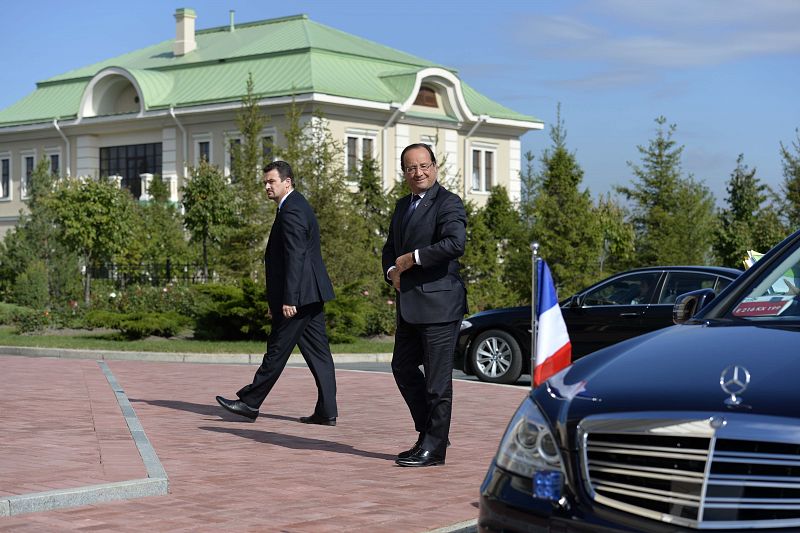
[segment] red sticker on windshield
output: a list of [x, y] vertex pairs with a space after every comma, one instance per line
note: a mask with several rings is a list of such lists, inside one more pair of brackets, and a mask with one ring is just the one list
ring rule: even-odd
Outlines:
[[765, 301], [763, 300], [741, 302], [733, 311], [733, 316], [742, 317], [776, 316], [783, 312], [792, 302], [792, 298], [784, 299], [780, 297], [776, 298], [772, 297]]

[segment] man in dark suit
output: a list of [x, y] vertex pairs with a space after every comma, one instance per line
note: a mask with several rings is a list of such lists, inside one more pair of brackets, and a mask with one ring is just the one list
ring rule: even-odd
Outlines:
[[426, 144], [412, 144], [404, 149], [401, 155], [402, 170], [412, 193], [397, 202], [382, 255], [383, 270], [387, 280], [397, 291], [397, 326], [392, 364], [392, 370], [400, 392], [408, 406], [419, 436], [413, 447], [399, 454], [396, 463], [401, 466], [416, 467], [444, 464], [451, 421], [453, 353], [461, 321], [466, 311], [466, 291], [459, 273], [458, 259], [465, 252], [466, 216], [462, 200], [439, 184], [435, 156]]
[[295, 180], [289, 163], [275, 160], [264, 168], [263, 179], [267, 196], [279, 206], [270, 234], [265, 254], [267, 297], [272, 317], [272, 327], [263, 361], [251, 383], [237, 392], [238, 400], [230, 400], [217, 395], [217, 402], [230, 412], [255, 420], [261, 405], [281, 374], [295, 345], [299, 346], [316, 382], [318, 397], [313, 415], [299, 418], [304, 423], [335, 426], [337, 416], [335, 370], [326, 332], [323, 310], [323, 303], [334, 298], [333, 288], [321, 255], [319, 226], [313, 210], [303, 195], [293, 189]]

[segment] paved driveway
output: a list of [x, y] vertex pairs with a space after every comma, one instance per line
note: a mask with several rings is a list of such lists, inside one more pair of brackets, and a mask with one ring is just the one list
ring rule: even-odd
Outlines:
[[[297, 422], [297, 417], [311, 414], [317, 394], [307, 368], [287, 368], [254, 423], [242, 422], [222, 410], [214, 401], [215, 394], [230, 396], [251, 378], [255, 367], [244, 365], [108, 361], [108, 366], [126, 395], [169, 478], [169, 494], [10, 516], [0, 517], [0, 531], [55, 531], [59, 530], [168, 531], [429, 531], [476, 518], [478, 489], [508, 419], [527, 393], [526, 388], [462, 381], [454, 381], [454, 414], [446, 466], [421, 469], [397, 468], [393, 463], [396, 453], [411, 446], [416, 437], [411, 420], [390, 374], [337, 370], [339, 423], [336, 427], [309, 426]], [[0, 498], [144, 477], [146, 471], [107, 379], [96, 361], [0, 355]]]

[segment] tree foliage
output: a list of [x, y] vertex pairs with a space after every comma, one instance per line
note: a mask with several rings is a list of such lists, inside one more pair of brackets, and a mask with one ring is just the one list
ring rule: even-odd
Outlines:
[[600, 195], [595, 210], [602, 233], [602, 248], [599, 259], [599, 277], [603, 277], [609, 274], [628, 269], [634, 264], [635, 256], [635, 235], [633, 226], [627, 220], [627, 210], [609, 195]]
[[271, 225], [274, 208], [265, 200], [260, 172], [264, 151], [263, 130], [269, 120], [262, 112], [257, 100], [252, 74], [249, 74], [246, 87], [246, 93], [242, 100], [242, 105], [236, 116], [236, 124], [242, 138], [240, 143], [232, 143], [230, 147], [231, 157], [231, 190], [233, 197], [233, 215], [223, 235], [225, 253], [220, 258], [232, 278], [249, 277], [255, 281], [263, 270], [262, 265], [263, 252]]
[[784, 197], [784, 209], [786, 222], [790, 228], [796, 228], [800, 227], [800, 129], [795, 130], [796, 138], [789, 147], [780, 142], [780, 153], [784, 180], [781, 187]]
[[715, 237], [714, 248], [717, 259], [722, 265], [741, 268], [743, 260], [748, 250], [765, 251], [778, 243], [785, 233], [776, 211], [765, 204], [773, 192], [757, 178], [755, 168], [750, 169], [744, 162], [744, 155], [740, 154], [737, 159], [736, 166], [726, 187], [728, 195], [726, 199], [727, 206], [718, 213], [719, 223]]
[[588, 189], [581, 190], [583, 171], [577, 161], [574, 153], [569, 152], [566, 146], [566, 131], [558, 107], [557, 122], [550, 129], [550, 135], [553, 145], [544, 151], [541, 160], [542, 169], [539, 178], [539, 187], [533, 204], [534, 220], [530, 240], [540, 243], [541, 255], [548, 263], [561, 296], [566, 296], [597, 279], [597, 264], [602, 242], [602, 231], [594, 212], [592, 200]]
[[639, 263], [643, 265], [676, 264], [705, 264], [710, 260], [711, 244], [715, 222], [713, 197], [708, 188], [690, 176], [683, 178], [681, 164], [682, 147], [672, 138], [677, 127], [673, 124], [666, 126], [666, 118], [661, 116], [656, 119], [656, 135], [647, 146], [636, 146], [642, 158], [641, 164], [628, 163], [635, 176], [635, 181], [631, 187], [620, 187], [616, 189], [632, 202], [632, 221], [636, 235], [636, 252]]
[[320, 226], [322, 254], [334, 287], [342, 287], [371, 277], [380, 271], [380, 257], [373, 254], [370, 248], [372, 237], [365, 218], [353, 215], [359, 212], [359, 207], [348, 189], [344, 166], [342, 145], [334, 139], [324, 115], [316, 111], [304, 115], [302, 107], [293, 102], [287, 114], [287, 124], [284, 131], [285, 145], [276, 149], [278, 157], [292, 164], [296, 180], [294, 185], [308, 200], [314, 210]]
[[118, 254], [122, 252], [127, 242], [134, 237], [131, 223], [133, 208], [133, 201], [128, 191], [120, 189], [118, 184], [106, 178], [95, 179], [83, 178], [68, 178], [59, 182], [49, 203], [54, 216], [54, 221], [58, 228], [60, 241], [70, 250], [79, 254], [82, 258], [84, 271], [84, 302], [88, 305], [90, 301], [91, 279], [92, 266], [95, 262], [110, 261]]
[[154, 265], [163, 265], [168, 262], [181, 263], [189, 260], [189, 250], [184, 232], [184, 219], [181, 215], [177, 205], [172, 203], [169, 198], [169, 191], [166, 183], [157, 174], [150, 182], [148, 192], [150, 200], [136, 204], [136, 210], [140, 216], [140, 224], [135, 227], [134, 231], [142, 245], [141, 250], [141, 261]]
[[203, 159], [198, 166], [190, 169], [191, 179], [186, 181], [182, 188], [182, 202], [184, 210], [184, 224], [191, 234], [191, 239], [201, 245], [202, 260], [204, 279], [208, 281], [209, 249], [211, 245], [218, 242], [224, 228], [230, 224], [234, 215], [232, 194], [220, 170]]
[[[34, 301], [26, 295], [37, 294], [35, 301], [41, 302], [41, 294], [46, 295], [44, 308], [62, 299], [72, 298], [79, 294], [80, 279], [75, 255], [69, 252], [58, 238], [52, 202], [56, 178], [51, 172], [49, 161], [44, 156], [37, 164], [32, 174], [27, 197], [24, 201], [28, 210], [20, 213], [18, 225], [6, 234], [0, 257], [0, 289], [9, 300], [24, 304]], [[40, 286], [27, 286], [34, 283]]]

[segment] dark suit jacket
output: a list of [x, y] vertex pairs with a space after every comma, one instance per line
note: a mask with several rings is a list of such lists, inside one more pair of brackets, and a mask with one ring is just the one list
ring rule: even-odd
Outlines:
[[466, 234], [466, 215], [462, 200], [456, 195], [448, 191], [436, 182], [428, 191], [417, 207], [407, 224], [404, 232], [401, 227], [402, 219], [411, 201], [411, 195], [402, 198], [397, 202], [382, 255], [383, 277], [399, 256], [418, 249], [421, 265], [416, 265], [401, 275], [401, 287], [397, 298], [400, 315], [406, 322], [414, 324], [447, 322], [460, 320], [467, 311], [465, 286], [460, 276], [458, 258], [464, 254]]
[[311, 303], [328, 301], [334, 299], [334, 291], [321, 255], [319, 226], [315, 215], [308, 201], [297, 190], [287, 196], [276, 217], [271, 230], [265, 253], [267, 299], [272, 313], [279, 313], [282, 305], [304, 306]]

